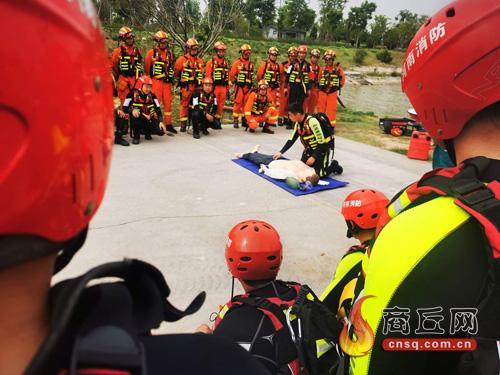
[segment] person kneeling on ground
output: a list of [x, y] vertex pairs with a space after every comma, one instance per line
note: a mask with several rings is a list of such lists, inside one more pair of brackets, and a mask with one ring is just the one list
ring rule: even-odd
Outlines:
[[162, 117], [160, 105], [156, 97], [152, 92], [152, 81], [150, 77], [146, 76], [141, 76], [139, 80], [140, 89], [134, 89], [126, 97], [123, 107], [123, 112], [131, 114], [130, 118], [133, 136], [132, 144], [139, 144], [141, 131], [144, 133], [146, 140], [152, 140], [151, 134], [163, 136], [166, 130]]
[[[282, 245], [279, 234], [274, 227], [264, 221], [248, 220], [235, 225], [229, 232], [225, 255], [229, 270], [234, 278], [238, 279], [246, 294], [232, 297], [230, 301], [221, 308], [217, 316], [213, 332], [207, 325], [199, 326], [198, 331], [207, 333], [236, 342], [264, 364], [272, 374], [291, 375], [302, 373], [306, 366], [308, 371], [313, 363], [316, 369], [332, 368], [336, 364], [337, 355], [332, 342], [338, 338], [336, 317], [328, 311], [307, 286], [291, 282], [284, 282], [276, 279], [283, 258]], [[300, 345], [301, 339], [324, 343], [323, 347], [311, 351]], [[321, 327], [321, 329], [311, 329], [311, 327]], [[307, 316], [301, 313], [308, 311]]]
[[321, 177], [327, 176], [332, 173], [341, 174], [343, 169], [336, 160], [333, 159], [334, 149], [334, 138], [333, 129], [323, 114], [319, 113], [315, 115], [306, 115], [303, 109], [303, 105], [298, 103], [292, 103], [289, 107], [289, 118], [294, 124], [294, 129], [290, 139], [285, 144], [281, 150], [274, 155], [274, 159], [279, 159], [285, 152], [289, 150], [299, 137], [304, 146], [304, 150], [301, 159], [301, 161], [314, 168], [317, 174]]
[[251, 93], [248, 98], [245, 105], [245, 116], [248, 125], [249, 131], [253, 133], [259, 126], [259, 124], [263, 124], [262, 133], [274, 134], [274, 131], [269, 128], [269, 126], [276, 126], [278, 119], [278, 110], [273, 106], [273, 102], [268, 93], [269, 85], [265, 79], [260, 79], [257, 90]]
[[248, 160], [261, 167], [261, 172], [274, 179], [284, 180], [290, 177], [297, 179], [301, 183], [309, 182], [313, 185], [317, 185], [319, 181], [319, 176], [313, 168], [298, 160], [274, 160], [274, 156], [260, 153], [260, 145], [258, 145], [249, 153], [237, 153], [236, 158]]
[[193, 129], [193, 138], [200, 139], [200, 129], [204, 135], [209, 135], [208, 128], [221, 129], [221, 125], [220, 120], [216, 117], [217, 109], [217, 100], [213, 92], [213, 82], [211, 78], [207, 77], [203, 79], [202, 91], [193, 95], [191, 99], [190, 108], [190, 113]]
[[343, 202], [341, 212], [346, 222], [348, 229], [346, 234], [348, 238], [354, 237], [360, 243], [350, 247], [340, 261], [336, 269], [333, 279], [327, 287], [320, 298], [328, 308], [340, 318], [348, 315], [349, 306], [354, 302], [354, 294], [359, 277], [364, 278], [370, 252], [370, 243], [375, 235], [375, 231], [378, 221], [389, 201], [387, 197], [381, 192], [376, 190], [367, 188], [354, 191], [348, 195]]

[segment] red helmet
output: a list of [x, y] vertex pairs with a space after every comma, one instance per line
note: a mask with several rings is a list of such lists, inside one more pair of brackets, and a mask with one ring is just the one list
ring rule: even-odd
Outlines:
[[[27, 0], [0, 5], [0, 21], [5, 30], [18, 30], [3, 42], [3, 53], [15, 59], [0, 59], [3, 83], [9, 90], [0, 90], [0, 122], [2, 126], [0, 149], [0, 236], [11, 235], [37, 236], [55, 242], [65, 241], [74, 237], [86, 227], [101, 203], [107, 182], [113, 139], [113, 99], [108, 58], [98, 21], [92, 7], [83, 11], [79, 2]], [[32, 44], [32, 36], [41, 30], [51, 37]], [[30, 76], [19, 86], [19, 77], [25, 76], [28, 71]], [[19, 45], [30, 45], [30, 51], [19, 49]], [[37, 56], [35, 66], [32, 56]]]
[[341, 212], [347, 222], [352, 222], [362, 229], [374, 229], [382, 213], [389, 202], [388, 198], [381, 192], [373, 189], [361, 189], [352, 192], [346, 197], [343, 203]]
[[280, 267], [282, 259], [282, 246], [279, 235], [275, 228], [264, 221], [248, 220], [235, 225], [228, 234], [228, 240], [226, 246], [225, 256], [228, 267], [233, 277], [244, 280], [263, 280], [276, 277]]
[[124, 40], [125, 39], [130, 35], [132, 35], [133, 37], [132, 29], [126, 26], [124, 26], [119, 29], [119, 33], [118, 34], [120, 39]]
[[307, 53], [307, 46], [303, 45], [302, 45], [298, 47], [297, 52], [300, 53]]
[[498, 33], [494, 31], [500, 24], [500, 3], [496, 0], [460, 0], [451, 3], [440, 10], [423, 25], [413, 39], [404, 58], [402, 78], [402, 88], [417, 112], [420, 120], [432, 137], [439, 139], [452, 139], [460, 133], [467, 122], [477, 113], [488, 106], [500, 100], [499, 67], [500, 53]]
[[139, 78], [139, 79], [141, 87], [146, 84], [150, 85], [154, 84], [153, 83], [152, 79], [149, 76], [145, 75], [144, 75]]
[[209, 77], [205, 77], [202, 82], [202, 84], [213, 84], [213, 80]]

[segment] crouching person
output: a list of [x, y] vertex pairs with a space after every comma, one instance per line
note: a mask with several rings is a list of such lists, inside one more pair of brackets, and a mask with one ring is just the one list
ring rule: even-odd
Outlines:
[[156, 97], [152, 92], [152, 81], [150, 77], [146, 76], [139, 77], [139, 89], [132, 90], [127, 96], [124, 103], [123, 108], [124, 113], [129, 113], [133, 139], [132, 144], [139, 144], [141, 132], [144, 133], [146, 140], [152, 140], [152, 134], [163, 136], [166, 130], [162, 117], [160, 105]]
[[[230, 274], [239, 281], [246, 293], [234, 297], [222, 307], [216, 319], [213, 334], [237, 343], [257, 358], [267, 367], [271, 374], [290, 375], [310, 373], [329, 373], [321, 372], [335, 367], [337, 359], [334, 343], [340, 331], [336, 319], [307, 286], [292, 282], [284, 282], [277, 279], [278, 272], [283, 258], [282, 245], [279, 235], [275, 228], [266, 222], [255, 220], [248, 220], [238, 224], [229, 232], [225, 255]], [[198, 330], [208, 333], [213, 332], [206, 324]], [[313, 347], [303, 345], [304, 342], [319, 343]]]
[[263, 124], [262, 133], [274, 134], [274, 131], [269, 128], [269, 126], [276, 126], [278, 119], [278, 110], [274, 107], [273, 102], [268, 92], [269, 85], [266, 80], [262, 79], [258, 84], [257, 90], [249, 95], [248, 99], [245, 105], [245, 116], [249, 130], [252, 134], [259, 126], [259, 124]]
[[203, 79], [202, 91], [193, 95], [191, 99], [190, 108], [190, 116], [193, 128], [193, 136], [196, 140], [200, 138], [200, 131], [205, 135], [209, 135], [208, 128], [221, 129], [220, 119], [216, 117], [217, 111], [217, 100], [215, 95], [213, 92], [213, 82], [211, 78], [207, 77]]

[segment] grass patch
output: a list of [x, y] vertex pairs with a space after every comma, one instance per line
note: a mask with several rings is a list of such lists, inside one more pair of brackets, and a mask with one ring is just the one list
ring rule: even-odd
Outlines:
[[407, 154], [407, 149], [403, 149], [398, 147], [391, 147], [393, 148], [389, 148], [389, 151], [395, 152], [400, 154], [405, 155]]

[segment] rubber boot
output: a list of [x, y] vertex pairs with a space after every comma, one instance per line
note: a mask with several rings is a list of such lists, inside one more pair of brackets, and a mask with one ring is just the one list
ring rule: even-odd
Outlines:
[[180, 132], [186, 132], [187, 125], [187, 121], [181, 121], [180, 124]]
[[270, 129], [268, 124], [265, 124], [263, 127], [262, 132], [265, 133], [269, 134], [273, 134], [275, 133], [274, 131]]
[[242, 120], [242, 127], [246, 129], [244, 130], [248, 130], [249, 128], [248, 123], [245, 117], [243, 117]]
[[174, 133], [172, 134], [176, 134], [178, 133], [176, 129], [170, 124], [171, 125], [166, 125], [166, 128], [167, 132]]
[[128, 146], [130, 145], [129, 142], [124, 139], [123, 138], [121, 134], [117, 133], [115, 133], [115, 138], [114, 143], [120, 145], [124, 146]]
[[233, 117], [233, 127], [235, 128], [239, 128], [238, 117]]

